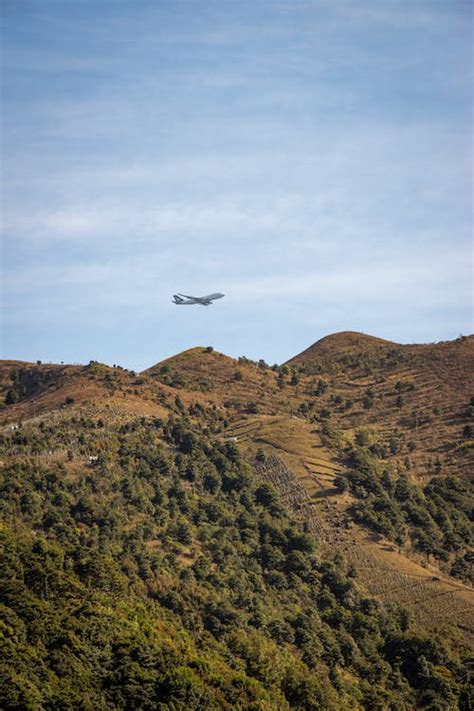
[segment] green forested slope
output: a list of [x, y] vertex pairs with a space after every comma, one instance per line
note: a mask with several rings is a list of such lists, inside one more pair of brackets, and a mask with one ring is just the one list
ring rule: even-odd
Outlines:
[[[412, 709], [469, 709], [467, 668], [462, 661], [469, 652], [445, 630], [442, 634], [412, 628], [409, 615], [403, 610], [384, 609], [358, 586], [350, 566], [340, 557], [322, 559], [316, 541], [290, 521], [273, 489], [257, 480], [233, 444], [204, 435], [185, 418], [164, 422], [143, 418], [121, 426], [67, 415], [52, 424], [28, 425], [0, 436], [3, 449], [0, 482], [1, 541], [0, 574], [1, 709]], [[88, 466], [89, 455], [99, 458]]]
[[474, 580], [472, 547], [474, 543], [474, 535], [472, 523], [474, 519], [474, 491], [470, 480], [452, 476], [435, 478], [423, 486], [414, 485], [405, 472], [394, 472], [365, 440], [363, 431], [355, 437], [358, 442], [346, 448], [342, 455], [348, 468], [347, 482], [341, 478], [337, 482], [343, 487], [347, 486], [358, 501], [349, 510], [349, 514], [358, 522], [396, 542], [400, 546], [408, 545], [445, 567], [450, 574], [472, 584]]

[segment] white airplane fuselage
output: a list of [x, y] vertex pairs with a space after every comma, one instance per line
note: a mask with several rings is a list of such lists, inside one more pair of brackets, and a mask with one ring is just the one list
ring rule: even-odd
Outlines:
[[181, 294], [177, 294], [173, 295], [173, 303], [176, 305], [194, 305], [198, 304], [203, 306], [207, 306], [211, 305], [214, 300], [219, 299], [224, 297], [224, 293], [217, 292], [212, 294], [201, 297], [197, 297]]

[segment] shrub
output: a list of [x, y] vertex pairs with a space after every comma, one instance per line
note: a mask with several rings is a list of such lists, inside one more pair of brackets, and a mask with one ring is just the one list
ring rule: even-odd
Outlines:
[[17, 403], [19, 398], [18, 397], [17, 393], [13, 390], [8, 390], [6, 394], [5, 400], [5, 404], [7, 405], [11, 405]]

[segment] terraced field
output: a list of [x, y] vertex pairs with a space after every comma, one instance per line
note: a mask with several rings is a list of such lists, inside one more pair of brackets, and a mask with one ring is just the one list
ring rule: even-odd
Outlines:
[[474, 591], [469, 587], [442, 574], [432, 566], [425, 567], [413, 560], [398, 553], [393, 545], [382, 540], [378, 542], [358, 533], [356, 541], [347, 535], [339, 543], [339, 547], [354, 564], [359, 578], [373, 595], [383, 600], [400, 604], [408, 608], [418, 623], [427, 628], [449, 624], [456, 625], [462, 634], [474, 642]]
[[[318, 538], [321, 548], [333, 552], [339, 551], [353, 564], [359, 580], [376, 597], [385, 602], [395, 603], [408, 607], [417, 622], [427, 627], [451, 624], [456, 626], [464, 636], [474, 642], [474, 591], [466, 585], [443, 574], [420, 556], [411, 552], [410, 557], [398, 551], [395, 545], [379, 536], [371, 534], [351, 521], [346, 511], [354, 501], [348, 493], [339, 494], [333, 480], [342, 470], [329, 450], [324, 447], [315, 429], [303, 420], [285, 417], [253, 416], [236, 421], [225, 433], [225, 437], [232, 439], [245, 451], [262, 480], [269, 482], [278, 490], [295, 517], [306, 524], [307, 528]], [[265, 456], [264, 461], [254, 460], [259, 449]]]
[[262, 415], [260, 416], [251, 416], [233, 423], [225, 433], [226, 437], [237, 438], [238, 443], [254, 455], [260, 449], [267, 455], [276, 455], [289, 466], [296, 477], [303, 485], [313, 499], [334, 493], [334, 480], [341, 469], [330, 452], [323, 445], [315, 427], [303, 420], [295, 417]]

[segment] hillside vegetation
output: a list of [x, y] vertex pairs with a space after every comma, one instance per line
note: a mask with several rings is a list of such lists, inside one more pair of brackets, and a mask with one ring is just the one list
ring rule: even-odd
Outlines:
[[5, 403], [0, 411], [1, 665], [0, 708], [165, 709], [470, 709], [469, 671], [473, 635], [472, 549], [473, 337], [427, 346], [402, 346], [361, 334], [345, 333], [327, 337], [283, 366], [226, 357], [209, 347], [194, 348], [140, 373], [96, 363], [72, 366], [6, 361], [0, 366], [0, 389]]

